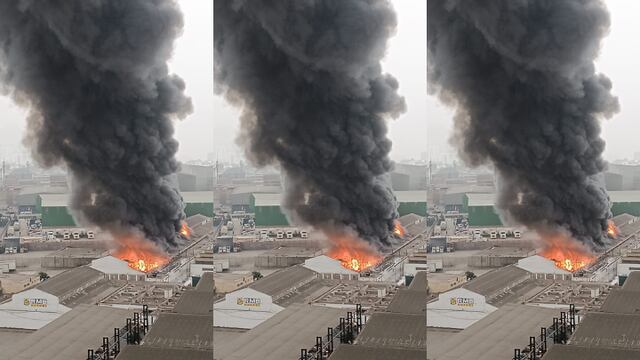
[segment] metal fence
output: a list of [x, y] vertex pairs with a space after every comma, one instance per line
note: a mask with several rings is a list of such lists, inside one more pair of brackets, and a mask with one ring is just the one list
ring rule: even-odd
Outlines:
[[124, 326], [120, 328], [114, 328], [113, 336], [109, 337], [103, 337], [103, 345], [96, 349], [88, 349], [87, 354], [87, 360], [107, 360], [114, 359], [121, 352], [121, 342], [123, 341], [128, 345], [138, 345], [148, 332], [150, 324], [150, 311], [147, 305], [143, 305], [143, 309], [142, 313], [135, 312], [133, 318], [127, 318]]
[[569, 339], [575, 330], [577, 318], [577, 311], [572, 303], [569, 308], [569, 312], [560, 312], [560, 318], [554, 317], [552, 325], [548, 327], [541, 327], [539, 336], [531, 336], [529, 339], [529, 345], [523, 349], [515, 348], [512, 360], [539, 360], [548, 351], [548, 342], [552, 341], [555, 344], [566, 344]]
[[324, 336], [316, 336], [316, 345], [309, 349], [303, 348], [300, 353], [299, 360], [322, 360], [327, 359], [333, 352], [335, 348], [335, 341], [344, 344], [351, 344], [362, 330], [364, 323], [364, 311], [361, 304], [357, 304], [355, 313], [348, 311], [346, 317], [340, 317], [338, 326], [327, 328], [326, 341]]

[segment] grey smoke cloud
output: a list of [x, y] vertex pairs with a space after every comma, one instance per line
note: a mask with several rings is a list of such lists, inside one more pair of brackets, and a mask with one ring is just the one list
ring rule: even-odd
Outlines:
[[619, 110], [617, 98], [611, 95], [612, 82], [605, 76], [596, 72], [594, 62], [600, 48], [600, 42], [609, 30], [610, 20], [605, 6], [600, 0], [481, 0], [475, 1], [429, 0], [427, 5], [428, 39], [428, 79], [431, 92], [456, 108], [455, 128], [452, 140], [458, 148], [461, 157], [470, 165], [493, 164], [499, 177], [499, 191], [497, 206], [506, 220], [526, 225], [541, 232], [562, 230], [595, 249], [604, 244], [603, 231], [610, 213], [608, 198], [603, 184], [596, 179], [606, 166], [602, 156], [605, 144], [600, 135], [600, 119], [610, 117]]
[[26, 142], [31, 148], [35, 159], [44, 166], [65, 165], [72, 176], [72, 210], [79, 221], [94, 224], [116, 233], [138, 231], [164, 247], [172, 247], [183, 215], [183, 204], [179, 193], [169, 184], [167, 177], [179, 169], [175, 156], [178, 144], [173, 138], [173, 119], [186, 116], [192, 109], [191, 101], [184, 94], [185, 84], [179, 77], [169, 74], [167, 62], [171, 55], [174, 39], [182, 32], [183, 20], [176, 3], [171, 0], [140, 1], [118, 0], [63, 0], [40, 1], [19, 0], [0, 2], [0, 86], [2, 91], [30, 109]]
[[392, 144], [386, 136], [386, 120], [397, 116], [405, 110], [404, 99], [397, 94], [398, 82], [390, 75], [382, 72], [380, 61], [384, 56], [387, 39], [395, 32], [396, 18], [390, 4], [384, 0], [304, 0], [218, 1], [214, 3], [215, 90], [243, 109], [239, 139], [251, 161], [259, 166], [278, 165], [286, 176], [286, 193], [282, 205], [292, 219], [312, 225], [327, 232], [353, 230], [361, 237], [378, 246], [389, 245], [389, 232], [397, 215], [395, 198], [384, 176], [393, 168], [388, 156]]

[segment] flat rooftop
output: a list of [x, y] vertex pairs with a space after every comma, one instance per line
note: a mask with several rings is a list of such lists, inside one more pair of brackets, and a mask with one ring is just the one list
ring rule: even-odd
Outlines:
[[364, 308], [371, 309], [385, 310], [391, 302], [397, 290], [397, 286], [393, 284], [381, 282], [355, 282], [338, 282], [331, 290], [326, 292], [313, 300], [314, 303], [325, 304], [333, 304], [350, 305], [361, 304]]
[[[574, 304], [577, 308], [587, 310], [600, 308], [610, 291], [611, 286], [607, 284], [576, 282], [571, 282], [565, 281], [563, 282], [555, 282], [551, 284], [546, 288], [535, 296], [529, 299], [528, 302], [533, 303], [544, 304], [567, 305]], [[595, 297], [592, 296], [592, 290], [596, 290], [600, 293]]]
[[379, 312], [372, 314], [364, 326], [362, 331], [356, 339], [355, 344], [367, 347], [380, 348], [391, 348], [421, 350], [425, 349], [426, 345], [426, 319], [424, 315], [385, 313]]
[[70, 269], [48, 279], [36, 286], [36, 288], [58, 297], [62, 300], [79, 289], [97, 282], [103, 278], [103, 273], [88, 266], [82, 266], [76, 268]]
[[210, 315], [194, 315], [180, 314], [162, 313], [151, 326], [149, 332], [143, 339], [143, 345], [151, 347], [162, 348], [182, 349], [213, 350], [213, 317]]
[[99, 304], [106, 305], [132, 305], [141, 306], [144, 304], [148, 305], [150, 309], [160, 311], [172, 311], [181, 296], [188, 288], [184, 286], [175, 284], [156, 282], [128, 282], [115, 292], [102, 300]]
[[174, 349], [160, 348], [155, 348], [144, 346], [126, 346], [121, 353], [117, 356], [117, 360], [174, 360], [178, 359], [191, 360], [213, 360], [213, 350]]
[[108, 250], [96, 248], [74, 247], [65, 247], [46, 256], [47, 257], [54, 257], [59, 256], [59, 257], [82, 258], [93, 258], [91, 259], [99, 258], [103, 256], [108, 255]]
[[427, 294], [426, 289], [422, 290], [400, 289], [393, 298], [387, 310], [394, 313], [410, 314], [426, 316], [426, 304]]
[[425, 351], [423, 350], [402, 349], [390, 348], [372, 348], [355, 345], [343, 344], [338, 344], [334, 353], [330, 356], [329, 360], [387, 360], [391, 359], [414, 360], [425, 360]]
[[550, 326], [553, 322], [553, 317], [559, 317], [561, 310], [534, 306], [507, 304], [463, 330], [444, 338], [442, 343], [427, 348], [429, 359], [438, 360], [482, 360], [507, 359], [513, 356], [513, 348], [523, 348], [528, 345], [529, 337], [540, 333], [540, 328]]
[[128, 310], [90, 305], [79, 305], [44, 327], [5, 348], [7, 359], [18, 360], [58, 360], [83, 359], [89, 348], [96, 349], [102, 345], [102, 337], [113, 335], [114, 328], [125, 326], [127, 317], [131, 317], [133, 312]]
[[215, 357], [226, 360], [269, 360], [294, 359], [298, 357], [302, 348], [310, 348], [314, 346], [316, 336], [326, 335], [328, 327], [334, 327], [338, 325], [340, 317], [345, 317], [348, 310], [299, 304], [293, 304], [249, 331], [238, 335], [227, 343], [221, 345], [215, 349]]
[[598, 313], [591, 312], [586, 314], [582, 322], [578, 325], [574, 334], [570, 340], [571, 345], [591, 347], [604, 347], [611, 348], [640, 350], [640, 315]]
[[274, 297], [274, 300], [290, 291], [294, 288], [300, 286], [305, 283], [309, 282], [316, 277], [316, 273], [313, 271], [302, 266], [297, 265], [277, 271], [250, 284], [249, 287], [255, 290]]
[[640, 359], [640, 351], [638, 350], [615, 349], [611, 348], [601, 348], [587, 347], [568, 345], [553, 345], [545, 355], [543, 360], [635, 360]]

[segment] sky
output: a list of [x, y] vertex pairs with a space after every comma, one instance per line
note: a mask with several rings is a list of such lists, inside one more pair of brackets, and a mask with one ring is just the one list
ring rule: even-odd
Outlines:
[[[640, 10], [640, 1], [616, 0], [605, 0], [611, 16], [611, 26], [609, 35], [603, 40], [600, 54], [596, 62], [597, 71], [605, 74], [613, 81], [613, 87], [612, 92], [618, 97], [621, 109], [613, 118], [602, 121], [602, 136], [606, 142], [604, 157], [607, 161], [613, 161], [634, 158], [634, 153], [640, 153], [640, 141], [635, 140], [639, 134], [638, 117], [640, 113], [640, 102], [636, 100], [636, 95], [640, 85], [640, 69], [637, 65], [637, 60], [640, 56], [640, 48], [635, 46], [637, 30], [637, 14]], [[427, 96], [427, 146], [429, 157], [435, 161], [453, 161], [457, 159], [455, 148], [450, 146], [448, 140], [451, 133], [453, 111], [440, 103], [435, 97]]]

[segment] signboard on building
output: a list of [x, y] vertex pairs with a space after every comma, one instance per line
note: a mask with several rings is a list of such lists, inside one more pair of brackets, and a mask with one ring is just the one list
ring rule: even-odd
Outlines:
[[261, 305], [261, 299], [256, 297], [238, 297], [236, 303], [241, 306], [250, 307], [260, 307]]
[[29, 298], [25, 297], [23, 300], [23, 305], [32, 308], [47, 308], [48, 306], [48, 299], [44, 298]]
[[451, 297], [450, 300], [450, 304], [455, 306], [464, 307], [473, 307], [475, 303], [474, 298], [468, 297]]

